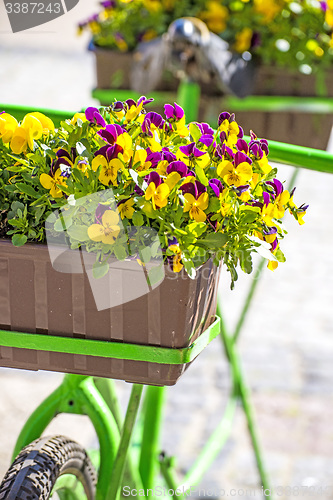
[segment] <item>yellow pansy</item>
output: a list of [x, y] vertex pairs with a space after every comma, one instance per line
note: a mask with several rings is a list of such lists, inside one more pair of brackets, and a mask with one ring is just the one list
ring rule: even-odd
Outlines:
[[61, 171], [59, 168], [55, 173], [53, 177], [45, 173], [42, 173], [40, 177], [40, 182], [41, 184], [44, 188], [49, 190], [50, 194], [53, 198], [59, 198], [63, 196], [62, 190], [57, 186], [60, 185], [66, 186], [66, 182], [65, 178], [61, 175]]
[[169, 186], [165, 182], [156, 187], [155, 183], [151, 182], [148, 187], [145, 193], [145, 199], [150, 200], [151, 198], [152, 204], [154, 209], [158, 208], [162, 208], [166, 206], [168, 200], [168, 196], [170, 192]]
[[97, 242], [101, 242], [105, 244], [113, 244], [116, 240], [118, 236], [120, 231], [119, 220], [119, 215], [114, 211], [110, 210], [106, 210], [102, 217], [102, 224], [92, 224], [88, 229], [88, 235], [90, 239]]
[[99, 176], [99, 180], [103, 185], [108, 186], [111, 182], [114, 187], [118, 185], [117, 181], [117, 177], [118, 171], [123, 168], [123, 164], [119, 159], [115, 158], [110, 160], [110, 162], [102, 155], [98, 155], [93, 159], [92, 164], [92, 170], [96, 171], [100, 166], [101, 168]]
[[184, 195], [185, 203], [184, 208], [184, 212], [189, 212], [190, 218], [195, 220], [197, 222], [205, 222], [207, 217], [204, 212], [208, 207], [209, 202], [209, 198], [207, 192], [202, 192], [197, 200], [191, 193], [185, 193]]
[[134, 213], [135, 209], [133, 208], [134, 202], [134, 200], [133, 199], [129, 199], [123, 202], [118, 205], [118, 210], [122, 219], [124, 219], [126, 217], [127, 219], [131, 219]]
[[8, 143], [10, 142], [12, 138], [14, 133], [18, 126], [18, 122], [17, 121], [14, 117], [7, 113], [1, 113], [0, 116], [0, 137], [2, 140], [4, 144]]
[[229, 161], [225, 160], [219, 164], [217, 170], [218, 175], [229, 185], [233, 185], [237, 187], [246, 184], [252, 177], [253, 173], [251, 165], [247, 162], [243, 162], [235, 167], [233, 163]]

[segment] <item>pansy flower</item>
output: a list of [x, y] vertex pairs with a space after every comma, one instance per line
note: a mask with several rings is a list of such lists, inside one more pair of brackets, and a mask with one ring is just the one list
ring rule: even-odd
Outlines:
[[210, 157], [208, 153], [197, 148], [195, 143], [193, 142], [184, 146], [180, 146], [177, 152], [177, 158], [185, 163], [185, 164], [190, 165], [194, 163], [202, 168], [206, 168], [210, 162]]
[[13, 133], [10, 143], [10, 147], [12, 151], [16, 154], [20, 154], [26, 151], [28, 147], [33, 151], [34, 145], [34, 140], [37, 140], [41, 138], [43, 134], [43, 127], [40, 121], [35, 117], [30, 114], [25, 116], [20, 126], [17, 127]]
[[169, 187], [166, 183], [162, 183], [160, 176], [156, 172], [152, 172], [148, 177], [147, 181], [148, 185], [145, 194], [145, 198], [147, 201], [151, 200], [154, 209], [159, 208], [164, 208], [167, 204], [168, 198], [170, 191]]
[[128, 218], [126, 219], [131, 219], [133, 216], [135, 210], [133, 207], [134, 203], [134, 199], [130, 198], [126, 199], [128, 200], [122, 200], [122, 201], [118, 203], [118, 211], [121, 217], [121, 219]]
[[0, 115], [0, 138], [4, 144], [9, 143], [11, 140], [15, 132], [18, 127], [18, 123], [16, 119], [14, 117], [7, 113], [2, 112]]
[[171, 269], [175, 272], [179, 272], [183, 269], [183, 265], [181, 261], [182, 253], [178, 242], [176, 238], [173, 238], [173, 239], [169, 241], [169, 244], [168, 249], [175, 254], [168, 259], [171, 265]]
[[105, 210], [102, 216], [100, 224], [93, 224], [88, 227], [88, 235], [91, 240], [94, 241], [112, 245], [116, 240], [119, 234], [120, 230], [120, 223], [119, 216], [117, 212], [112, 210]]
[[183, 137], [187, 137], [189, 135], [189, 131], [186, 125], [185, 119], [185, 115], [184, 111], [178, 104], [174, 103], [174, 106], [168, 104], [164, 105], [164, 110], [166, 118], [170, 123], [172, 123], [175, 129], [179, 136]]
[[39, 179], [41, 184], [44, 188], [49, 190], [51, 197], [55, 199], [63, 197], [63, 192], [59, 186], [66, 186], [66, 181], [62, 174], [61, 170], [57, 169], [54, 175], [49, 175], [45, 173], [41, 174]]
[[167, 183], [171, 191], [174, 187], [181, 179], [186, 177], [188, 174], [188, 168], [186, 164], [184, 162], [180, 161], [174, 161], [167, 165], [166, 170], [167, 177], [165, 182]]
[[103, 185], [108, 186], [111, 184], [115, 186], [117, 185], [117, 178], [118, 172], [123, 168], [123, 164], [119, 158], [115, 157], [115, 153], [117, 156], [117, 150], [116, 145], [108, 148], [103, 148], [103, 153], [98, 155], [93, 159], [91, 167], [93, 171], [97, 171], [98, 168], [101, 167], [99, 175], [99, 180]]
[[245, 153], [238, 151], [235, 155], [233, 162], [226, 160], [223, 161], [218, 165], [217, 170], [218, 175], [229, 185], [233, 185], [237, 187], [246, 184], [252, 177], [253, 173], [251, 165], [252, 161]]
[[224, 112], [219, 115], [218, 122], [218, 129], [220, 132], [220, 139], [222, 143], [226, 142], [228, 146], [232, 146], [236, 144], [239, 138], [243, 138], [243, 130], [238, 125], [236, 121], [234, 115], [227, 112]]
[[195, 183], [190, 182], [183, 185], [180, 188], [183, 193], [185, 201], [184, 212], [189, 212], [189, 216], [197, 222], [205, 222], [207, 217], [204, 211], [208, 208], [209, 201], [209, 197], [205, 187], [198, 181], [193, 182]]
[[85, 112], [85, 116], [87, 120], [88, 121], [92, 124], [97, 125], [101, 127], [105, 127], [106, 123], [104, 119], [97, 108], [93, 107], [88, 107]]

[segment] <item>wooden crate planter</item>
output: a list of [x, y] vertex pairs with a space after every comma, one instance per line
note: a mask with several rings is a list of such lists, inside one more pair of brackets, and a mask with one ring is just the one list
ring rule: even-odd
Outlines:
[[[192, 281], [184, 271], [176, 275], [165, 265], [165, 278], [160, 285], [145, 295], [124, 304], [98, 312], [87, 275], [82, 273], [70, 274], [58, 272], [52, 266], [46, 245], [28, 244], [18, 248], [7, 240], [0, 240], [0, 329], [21, 332], [36, 333], [40, 335], [70, 337], [103, 341], [113, 341], [171, 348], [186, 347], [193, 343], [215, 319], [219, 270], [210, 260], [200, 268], [196, 278]], [[0, 366], [34, 370], [48, 370], [121, 379], [132, 382], [160, 385], [173, 385], [185, 370], [188, 365], [176, 365], [98, 357], [92, 352], [88, 355], [61, 353], [0, 346]]]

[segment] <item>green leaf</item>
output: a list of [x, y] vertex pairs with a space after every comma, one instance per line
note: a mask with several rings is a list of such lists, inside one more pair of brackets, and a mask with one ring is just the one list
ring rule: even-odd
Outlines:
[[198, 179], [203, 185], [207, 187], [209, 183], [208, 179], [204, 171], [205, 170], [198, 166], [196, 168], [196, 175]]
[[164, 270], [164, 265], [162, 264], [158, 266], [153, 266], [148, 272], [148, 277], [150, 286], [152, 286], [162, 281], [165, 275]]
[[9, 218], [8, 223], [11, 225], [15, 227], [22, 228], [24, 227], [24, 222], [22, 220], [18, 219], [10, 219]]
[[208, 207], [207, 212], [210, 213], [216, 213], [220, 208], [220, 200], [215, 196], [211, 196], [210, 198]]
[[124, 245], [115, 245], [113, 248], [114, 253], [116, 257], [119, 261], [123, 261], [128, 257], [128, 253]]
[[22, 183], [16, 183], [16, 186], [21, 192], [26, 194], [34, 198], [38, 198], [39, 197], [39, 193], [36, 192], [33, 188], [33, 187], [28, 184]]
[[149, 246], [142, 248], [139, 249], [140, 260], [145, 263], [149, 263], [151, 259], [152, 255], [151, 250]]
[[144, 219], [141, 213], [139, 212], [134, 212], [132, 218], [133, 224], [136, 226], [142, 226], [144, 223]]
[[189, 129], [190, 131], [190, 133], [194, 141], [197, 143], [202, 135], [202, 134], [199, 127], [194, 123], [190, 123]]
[[71, 226], [67, 229], [68, 235], [72, 238], [82, 242], [89, 240], [88, 231], [87, 227], [88, 226], [76, 224], [78, 225], [73, 225]]
[[286, 261], [286, 259], [281, 249], [279, 247], [276, 251], [275, 255], [277, 260], [279, 261], [277, 262], [281, 262], [281, 263]]
[[183, 264], [186, 271], [190, 278], [193, 279], [196, 277], [196, 270], [194, 266], [194, 264], [192, 260], [187, 258], [183, 256], [182, 259]]
[[187, 231], [196, 237], [200, 237], [205, 231], [207, 226], [206, 225], [204, 222], [193, 222], [188, 225], [186, 229]]
[[19, 247], [24, 245], [27, 241], [27, 236], [22, 234], [14, 234], [12, 238], [12, 242], [14, 246]]
[[202, 243], [209, 248], [216, 249], [220, 248], [221, 247], [226, 243], [228, 239], [227, 235], [220, 232], [216, 232], [218, 233], [211, 233], [207, 235], [204, 239], [200, 239], [197, 243]]
[[18, 201], [13, 201], [11, 205], [11, 210], [16, 213], [18, 209], [24, 210], [24, 206], [25, 206], [24, 204]]
[[93, 264], [93, 276], [95, 279], [99, 279], [103, 277], [107, 274], [109, 270], [109, 266], [108, 262], [100, 262], [98, 261]]
[[252, 260], [251, 251], [247, 251], [243, 250], [245, 251], [240, 251], [240, 262], [241, 268], [245, 273], [250, 274], [253, 270], [253, 264]]

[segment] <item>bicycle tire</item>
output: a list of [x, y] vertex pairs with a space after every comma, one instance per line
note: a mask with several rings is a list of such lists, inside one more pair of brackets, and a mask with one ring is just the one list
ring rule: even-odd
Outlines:
[[82, 485], [86, 496], [88, 500], [93, 500], [95, 496], [97, 477], [95, 469], [82, 446], [70, 439], [63, 436], [41, 437], [24, 448], [16, 458], [11, 466], [8, 470], [0, 486], [0, 500], [48, 500], [50, 496], [58, 478], [65, 474], [74, 475]]

